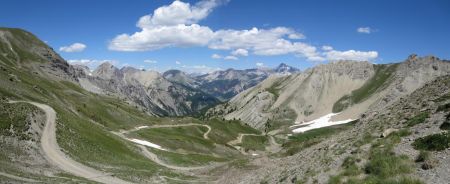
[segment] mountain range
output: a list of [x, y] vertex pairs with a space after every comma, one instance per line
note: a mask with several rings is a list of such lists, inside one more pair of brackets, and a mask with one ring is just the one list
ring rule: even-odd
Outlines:
[[31, 33], [20, 29], [0, 28], [0, 174], [0, 183], [250, 183], [448, 183], [450, 179], [448, 172], [450, 148], [450, 61], [433, 56], [410, 55], [404, 61], [387, 64], [376, 64], [365, 61], [331, 61], [301, 71], [284, 63], [273, 69], [263, 68], [241, 70], [229, 69], [201, 75], [192, 75], [179, 70], [171, 70], [161, 73], [128, 67], [118, 68], [110, 63], [104, 63], [93, 70], [81, 65], [71, 65], [49, 46]]

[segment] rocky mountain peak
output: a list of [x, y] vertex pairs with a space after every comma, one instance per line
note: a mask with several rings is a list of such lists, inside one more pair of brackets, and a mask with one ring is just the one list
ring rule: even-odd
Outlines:
[[274, 69], [274, 72], [280, 74], [290, 74], [299, 72], [300, 70], [294, 67], [288, 65], [284, 63], [281, 63], [279, 66]]
[[108, 62], [105, 62], [100, 65], [94, 70], [93, 75], [100, 78], [109, 80], [110, 79], [118, 79], [123, 77], [123, 75], [122, 71], [115, 67], [115, 66]]

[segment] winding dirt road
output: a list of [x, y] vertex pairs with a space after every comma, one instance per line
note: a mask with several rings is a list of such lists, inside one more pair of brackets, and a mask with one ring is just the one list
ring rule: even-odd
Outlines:
[[242, 140], [244, 136], [264, 136], [260, 134], [253, 134], [243, 133], [239, 133], [237, 138], [234, 140], [228, 142], [227, 144], [234, 146], [234, 145], [242, 143]]
[[205, 139], [209, 139], [208, 134], [210, 133], [211, 129], [212, 128], [208, 125], [192, 123], [186, 123], [188, 124], [183, 124], [165, 125], [161, 125], [143, 126], [137, 127], [130, 130], [122, 131], [121, 130], [120, 134], [125, 134], [136, 131], [143, 129], [147, 129], [162, 128], [171, 128], [178, 127], [195, 126], [202, 126], [207, 128], [208, 130], [203, 134], [203, 138]]
[[30, 183], [40, 183], [40, 181], [38, 181], [31, 179], [18, 176], [2, 172], [0, 172], [0, 176], [3, 176], [14, 180]]
[[[145, 146], [141, 145], [137, 145], [141, 150], [143, 155], [152, 161], [160, 165], [168, 168], [177, 170], [186, 171], [205, 169], [215, 167], [215, 165], [198, 166], [188, 167], [184, 167], [172, 165], [168, 164], [163, 161], [155, 154], [149, 151]], [[130, 130], [122, 131], [120, 133], [112, 132], [115, 134], [123, 138], [128, 140], [128, 139], [125, 135], [125, 134], [144, 129], [166, 128], [184, 127], [189, 126], [202, 126], [208, 128], [208, 130], [203, 134], [203, 138], [205, 139], [209, 139], [208, 134], [210, 133], [211, 129], [209, 125], [190, 123], [186, 124], [164, 125], [143, 126], [139, 126]], [[222, 164], [218, 164], [216, 165], [220, 165]]]
[[44, 111], [46, 115], [46, 119], [45, 126], [42, 133], [41, 142], [41, 146], [43, 150], [44, 155], [49, 162], [54, 165], [67, 172], [77, 176], [85, 178], [92, 181], [108, 184], [131, 184], [131, 183], [118, 178], [114, 177], [110, 174], [106, 173], [84, 165], [80, 163], [73, 160], [64, 154], [57, 143], [56, 136], [56, 113], [53, 108], [47, 105], [34, 102], [16, 101], [12, 101], [9, 103], [17, 103], [22, 102], [31, 104], [39, 108]]

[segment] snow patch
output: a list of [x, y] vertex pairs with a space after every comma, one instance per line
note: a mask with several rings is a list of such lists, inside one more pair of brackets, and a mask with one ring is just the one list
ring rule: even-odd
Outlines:
[[253, 153], [250, 155], [254, 156], [258, 156], [260, 154]]
[[166, 151], [168, 151], [162, 148], [162, 147], [158, 145], [144, 140], [134, 139], [128, 139], [128, 140], [133, 142], [139, 144], [150, 147], [161, 150]]
[[294, 123], [297, 124], [290, 127], [291, 128], [301, 126], [300, 128], [297, 128], [291, 131], [294, 133], [303, 133], [303, 132], [311, 130], [320, 128], [325, 127], [342, 124], [348, 123], [352, 121], [353, 121], [353, 119], [349, 119], [340, 121], [330, 121], [330, 119], [334, 116], [340, 114], [338, 113], [331, 113], [317, 119], [307, 122], [303, 123], [297, 122]]

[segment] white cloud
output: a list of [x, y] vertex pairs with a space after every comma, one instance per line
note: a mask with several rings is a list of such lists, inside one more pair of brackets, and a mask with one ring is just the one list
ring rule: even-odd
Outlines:
[[182, 63], [179, 61], [175, 61], [176, 64], [179, 65]]
[[[300, 39], [305, 39], [304, 35], [290, 28], [284, 27], [276, 27], [268, 29], [259, 29], [255, 27], [247, 30], [224, 29], [214, 30], [206, 26], [199, 25], [198, 22], [204, 19], [212, 12], [212, 10], [227, 0], [203, 0], [193, 5], [179, 1], [175, 1], [171, 4], [157, 8], [152, 14], [146, 15], [140, 18], [136, 26], [142, 29], [132, 34], [122, 34], [115, 37], [109, 44], [109, 49], [120, 51], [143, 51], [154, 50], [169, 47], [206, 47], [216, 50], [227, 50], [231, 51], [231, 55], [225, 57], [214, 53], [211, 57], [215, 59], [237, 60], [241, 56], [247, 56], [250, 54], [265, 56], [292, 54], [296, 56], [305, 58], [310, 61], [318, 61], [342, 59], [374, 59], [379, 54], [374, 51], [365, 52], [352, 50], [344, 51], [336, 51], [330, 46], [324, 46], [320, 49], [310, 44], [298, 41]], [[358, 32], [371, 33], [373, 30], [367, 26], [362, 28], [358, 28]]]
[[264, 65], [265, 64], [261, 62], [257, 62], [256, 65], [258, 67], [263, 67]]
[[358, 29], [357, 27], [357, 32], [360, 33], [369, 34], [373, 32], [373, 30], [369, 27], [359, 27]]
[[141, 17], [137, 24], [138, 27], [143, 28], [153, 28], [157, 26], [173, 26], [181, 24], [193, 24], [203, 19], [211, 13], [213, 9], [222, 3], [222, 1], [216, 0], [204, 0], [197, 3], [193, 6], [187, 3], [180, 1], [173, 1], [170, 5], [157, 8], [152, 14]]
[[59, 51], [66, 52], [80, 52], [84, 50], [87, 46], [85, 44], [81, 43], [75, 43], [69, 46], [64, 46], [59, 48]]
[[232, 56], [230, 55], [223, 58], [226, 60], [237, 60], [239, 59], [235, 56]]
[[290, 39], [302, 39], [306, 38], [303, 34], [299, 33], [291, 33], [293, 34], [289, 34], [288, 37]]
[[378, 52], [374, 51], [366, 51], [368, 52], [361, 51], [357, 51], [353, 50], [341, 51], [331, 50], [324, 53], [324, 54], [328, 60], [346, 60], [365, 61], [370, 61], [376, 59], [378, 56]]
[[148, 60], [144, 60], [145, 63], [154, 64], [158, 63], [157, 62], [156, 60], [152, 60], [146, 59]]
[[119, 62], [115, 60], [106, 60], [88, 59], [71, 59], [73, 60], [68, 60], [68, 63], [72, 65], [80, 65], [87, 66], [91, 69], [94, 69], [99, 65], [103, 63], [108, 62], [114, 65], [117, 65]]
[[218, 54], [213, 54], [211, 57], [211, 58], [216, 59], [221, 59], [224, 57]]
[[248, 51], [244, 49], [238, 49], [231, 52], [231, 54], [235, 56], [248, 56]]
[[327, 45], [323, 45], [325, 46], [322, 46], [322, 50], [327, 51], [333, 50], [333, 47]]
[[143, 51], [160, 49], [166, 47], [181, 47], [202, 46], [206, 46], [213, 36], [213, 32], [210, 28], [203, 26], [197, 24], [187, 25], [180, 24], [175, 26], [161, 26], [150, 28], [145, 28], [139, 32], [137, 32], [131, 35], [125, 34], [119, 35], [112, 40], [108, 48], [112, 50], [123, 51]]
[[181, 47], [202, 46], [206, 46], [213, 37], [213, 31], [208, 27], [195, 24], [199, 21], [205, 18], [212, 10], [223, 2], [222, 0], [204, 0], [193, 5], [180, 1], [175, 1], [170, 5], [157, 8], [152, 14], [141, 17], [137, 23], [137, 27], [141, 28], [141, 31], [130, 34], [123, 34], [116, 36], [110, 43], [108, 49], [120, 51], [139, 51], [154, 50], [169, 47]]

